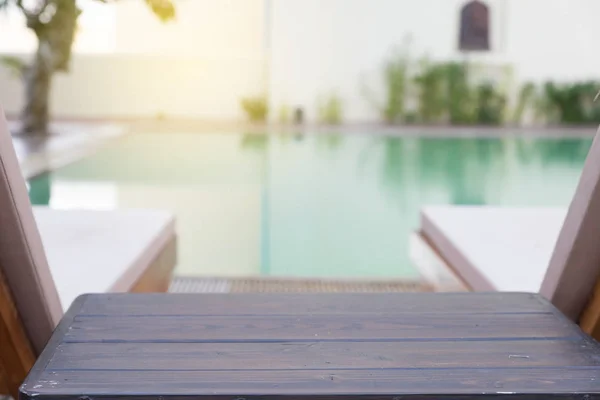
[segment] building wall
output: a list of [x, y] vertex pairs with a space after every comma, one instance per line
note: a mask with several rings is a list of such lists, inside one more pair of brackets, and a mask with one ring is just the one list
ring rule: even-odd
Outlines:
[[[110, 12], [103, 14], [108, 41], [97, 43], [101, 35], [94, 35], [94, 24], [85, 24], [76, 46], [70, 73], [56, 75], [52, 95], [52, 112], [56, 117], [73, 118], [104, 118], [153, 117], [160, 114], [172, 117], [220, 120], [234, 120], [244, 118], [239, 103], [240, 97], [257, 95], [265, 92], [264, 17], [263, 0], [177, 0], [177, 19], [167, 24], [162, 23], [148, 10], [143, 0], [119, 2], [101, 9]], [[21, 83], [0, 66], [0, 102], [9, 114], [16, 114], [21, 109], [23, 97]], [[10, 26], [3, 29], [23, 39], [22, 48], [31, 52], [31, 34], [19, 24], [19, 13], [13, 13]], [[81, 18], [94, 14], [98, 10], [85, 8]], [[13, 53], [18, 49], [6, 42], [2, 48]]]
[[241, 61], [264, 56], [264, 40], [265, 19], [264, 0], [176, 0], [176, 21], [165, 24], [160, 22], [148, 9], [142, 1], [129, 1], [116, 4], [116, 19], [117, 53], [138, 54], [145, 53], [165, 55], [190, 55], [213, 59], [237, 59]]
[[[309, 118], [314, 120], [317, 98], [324, 93], [335, 91], [341, 96], [345, 104], [346, 120], [360, 121], [377, 119], [377, 113], [361, 93], [364, 81], [377, 97], [382, 97], [380, 70], [385, 59], [395, 47], [403, 46], [408, 39], [411, 58], [416, 60], [424, 56], [437, 60], [464, 60], [463, 56], [457, 51], [459, 10], [466, 0], [273, 0], [272, 5], [270, 88], [272, 106], [276, 108], [286, 105], [304, 107]], [[471, 55], [468, 60], [499, 66], [512, 65], [516, 80], [563, 80], [596, 77], [600, 76], [600, 51], [596, 50], [596, 16], [600, 15], [600, 2], [593, 0], [485, 0], [491, 10], [491, 53], [479, 56]]]
[[[378, 120], [377, 110], [364, 97], [364, 88], [368, 87], [376, 99], [382, 97], [381, 70], [384, 60], [394, 50], [408, 41], [411, 58], [415, 60], [425, 56], [435, 60], [464, 59], [457, 49], [459, 10], [463, 0], [177, 0], [177, 21], [166, 25], [158, 22], [141, 1], [119, 2], [104, 11], [106, 35], [102, 36], [92, 28], [84, 29], [77, 45], [71, 74], [57, 76], [53, 93], [53, 113], [58, 117], [150, 117], [160, 114], [177, 117], [208, 119], [238, 119], [243, 117], [239, 104], [239, 98], [269, 92], [273, 119], [282, 106], [303, 107], [309, 120], [314, 119], [318, 97], [336, 91], [343, 100], [347, 122]], [[598, 77], [600, 70], [600, 52], [597, 45], [597, 18], [600, 14], [600, 2], [592, 0], [485, 0], [491, 9], [492, 53], [470, 56], [470, 60], [497, 66], [500, 70], [509, 65], [514, 69], [513, 83], [528, 80], [572, 80]], [[9, 113], [16, 113], [22, 105], [21, 84], [0, 67], [0, 101]], [[19, 26], [0, 23], [0, 31], [15, 36]], [[0, 41], [0, 49], [16, 51], [4, 34]], [[23, 45], [30, 51], [32, 38], [23, 33]]]
[[[161, 115], [169, 117], [220, 120], [239, 119], [243, 117], [239, 105], [239, 97], [264, 91], [263, 75], [264, 63], [261, 59], [246, 59], [242, 64], [239, 60], [217, 59], [211, 60], [195, 57], [176, 56], [162, 57], [151, 55], [124, 55], [112, 54], [99, 56], [89, 55], [74, 55], [69, 74], [57, 74], [53, 86], [51, 104], [53, 116], [61, 118], [109, 118], [154, 117]], [[16, 115], [22, 107], [23, 93], [21, 82], [4, 70], [0, 70], [0, 103], [9, 115]]]

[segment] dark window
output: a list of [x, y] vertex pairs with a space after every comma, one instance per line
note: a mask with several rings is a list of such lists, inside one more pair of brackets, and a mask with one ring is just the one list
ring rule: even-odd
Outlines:
[[490, 50], [489, 31], [489, 10], [488, 6], [478, 0], [474, 0], [469, 2], [461, 8], [460, 23], [459, 51], [486, 51]]

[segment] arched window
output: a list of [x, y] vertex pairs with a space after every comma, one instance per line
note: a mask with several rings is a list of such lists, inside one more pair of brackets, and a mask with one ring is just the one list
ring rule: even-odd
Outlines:
[[487, 5], [478, 0], [473, 0], [465, 4], [461, 10], [460, 19], [460, 27], [459, 50], [464, 51], [490, 51], [490, 32], [489, 9]]

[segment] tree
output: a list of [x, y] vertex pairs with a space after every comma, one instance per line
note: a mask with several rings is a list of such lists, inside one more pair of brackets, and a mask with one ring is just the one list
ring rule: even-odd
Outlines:
[[[77, 24], [77, 20], [81, 12], [74, 0], [0, 0], [0, 9], [14, 4], [24, 15], [26, 19], [27, 27], [35, 33], [38, 43], [37, 49], [30, 63], [22, 66], [20, 71], [24, 81], [25, 91], [25, 102], [21, 117], [22, 127], [22, 134], [47, 134], [49, 118], [49, 98], [53, 75], [57, 72], [68, 70]], [[173, 0], [144, 0], [154, 13], [164, 22], [173, 19], [175, 15]], [[95, 0], [106, 4], [112, 0]]]

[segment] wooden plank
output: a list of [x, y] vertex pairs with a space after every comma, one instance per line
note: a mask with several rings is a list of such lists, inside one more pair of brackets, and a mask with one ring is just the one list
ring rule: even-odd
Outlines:
[[585, 308], [580, 319], [579, 324], [582, 330], [593, 337], [597, 340], [600, 340], [600, 280], [598, 280], [595, 285], [592, 296]]
[[39, 354], [51, 335], [63, 312], [61, 305], [45, 255], [43, 246], [32, 211], [27, 189], [13, 145], [10, 133], [3, 113], [0, 108], [0, 205], [2, 209], [0, 220], [0, 266], [11, 290], [12, 301], [17, 309], [34, 351]]
[[356, 315], [351, 318], [345, 315], [249, 316], [195, 316], [173, 317], [160, 316], [110, 317], [98, 317], [78, 316], [64, 338], [64, 342], [138, 342], [142, 341], [179, 342], [242, 341], [347, 340], [409, 340], [413, 339], [522, 338], [562, 338], [579, 336], [580, 332], [572, 326], [557, 322], [556, 316], [550, 313], [534, 314], [482, 314], [476, 319], [467, 314], [413, 314], [404, 315], [395, 314], [384, 316]]
[[144, 370], [160, 369], [165, 370], [216, 369], [221, 370], [258, 369], [341, 369], [357, 367], [364, 368], [464, 368], [487, 367], [578, 366], [600, 366], [600, 357], [595, 357], [589, 353], [596, 345], [589, 344], [584, 349], [580, 341], [558, 340], [533, 340], [529, 341], [440, 341], [418, 342], [293, 342], [271, 343], [62, 343], [47, 366], [48, 370], [80, 369], [85, 370], [129, 370], [133, 369]]
[[[439, 295], [338, 296], [320, 295], [281, 296], [269, 295], [219, 296], [200, 295], [182, 296], [136, 295], [127, 296], [93, 295], [78, 300], [62, 322], [24, 385], [21, 400], [77, 400], [83, 396], [133, 400], [151, 400], [161, 396], [170, 400], [183, 400], [196, 396], [209, 400], [308, 400], [338, 400], [342, 397], [358, 400], [392, 400], [397, 397], [413, 400], [433, 400], [441, 398], [456, 400], [473, 400], [492, 394], [495, 400], [592, 400], [600, 398], [600, 346], [562, 316], [547, 301], [525, 294], [482, 295], [478, 294]], [[538, 332], [527, 338], [497, 336], [511, 333], [513, 325], [526, 334], [527, 324]], [[461, 329], [474, 335], [481, 328], [481, 337], [467, 337], [452, 333]], [[558, 339], [544, 337], [561, 332], [573, 333]], [[320, 337], [328, 329], [332, 335]], [[191, 338], [187, 342], [178, 336]]]
[[0, 397], [3, 396], [9, 396], [10, 394], [10, 390], [8, 384], [8, 377], [2, 366], [2, 363], [0, 363]]
[[13, 301], [12, 295], [7, 285], [0, 268], [0, 370], [2, 370], [3, 382], [3, 391], [7, 391], [14, 398], [18, 398], [18, 388], [33, 365], [35, 360], [32, 349], [27, 337]]
[[25, 390], [31, 394], [55, 396], [77, 396], [83, 393], [89, 396], [100, 395], [148, 395], [155, 399], [157, 394], [168, 396], [198, 396], [233, 395], [232, 399], [243, 396], [280, 395], [311, 395], [344, 394], [365, 397], [369, 394], [390, 394], [395, 395], [408, 394], [472, 394], [476, 395], [495, 394], [494, 399], [498, 400], [497, 394], [510, 393], [513, 400], [520, 393], [546, 393], [555, 396], [560, 393], [578, 393], [581, 400], [585, 393], [600, 393], [600, 380], [597, 369], [549, 368], [529, 368], [516, 371], [510, 368], [490, 369], [479, 368], [469, 369], [440, 368], [436, 369], [371, 369], [283, 371], [279, 370], [233, 371], [179, 371], [167, 374], [164, 370], [153, 371], [104, 371], [45, 371], [38, 381], [26, 383]]
[[577, 321], [580, 317], [593, 292], [594, 286], [600, 275], [600, 247], [597, 242], [600, 237], [600, 225], [598, 221], [600, 217], [600, 135], [597, 134], [590, 149], [573, 199], [570, 205], [565, 221], [558, 238], [541, 288], [540, 293], [550, 299], [554, 305], [573, 321]]
[[440, 295], [433, 293], [410, 294], [406, 293], [375, 293], [371, 294], [321, 294], [317, 295], [297, 294], [159, 294], [138, 295], [114, 294], [101, 297], [91, 296], [79, 314], [84, 315], [150, 315], [191, 315], [260, 315], [333, 314], [369, 314], [381, 315], [431, 312], [458, 313], [504, 313], [527, 312], [548, 312], [551, 308], [544, 299], [535, 294], [493, 293], [479, 294], [476, 302], [470, 293], [456, 293]]

